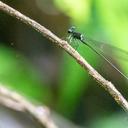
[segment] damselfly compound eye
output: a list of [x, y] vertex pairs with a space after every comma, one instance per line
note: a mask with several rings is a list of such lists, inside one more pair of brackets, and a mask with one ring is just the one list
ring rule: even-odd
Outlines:
[[68, 33], [74, 33], [75, 29], [75, 27], [73, 26], [68, 29]]

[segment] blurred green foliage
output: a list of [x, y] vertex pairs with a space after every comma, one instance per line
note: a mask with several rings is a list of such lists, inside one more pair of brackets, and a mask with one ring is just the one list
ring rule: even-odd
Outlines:
[[71, 22], [79, 24], [84, 24], [82, 23], [86, 24], [88, 22], [90, 15], [91, 7], [90, 9], [91, 1], [89, 0], [81, 0], [77, 1], [71, 0], [54, 0], [56, 5], [58, 5], [56, 6], [64, 12], [64, 13], [70, 17], [71, 17]]
[[110, 116], [103, 117], [98, 119], [95, 119], [94, 123], [92, 123], [91, 128], [126, 128], [128, 125], [128, 119], [126, 115], [121, 113], [117, 113], [119, 114], [114, 114]]
[[[113, 0], [114, 1], [109, 0], [105, 1], [101, 0], [97, 0], [96, 4], [96, 8], [99, 15], [99, 19], [100, 19], [102, 26], [104, 26], [105, 30], [106, 31], [108, 32], [110, 37], [111, 37], [112, 43], [113, 41], [116, 45], [117, 46], [127, 51], [128, 46], [127, 43], [128, 24], [128, 1], [126, 0], [117, 0], [119, 1]], [[123, 63], [121, 64], [125, 66], [122, 66], [126, 74], [127, 72], [128, 74], [128, 71], [127, 64]]]
[[[51, 83], [45, 83], [45, 80], [41, 77], [39, 73], [25, 57], [12, 49], [6, 47], [1, 45], [0, 48], [0, 81], [4, 84], [18, 91], [29, 98], [51, 105], [54, 109], [70, 119], [76, 119], [80, 116], [83, 117], [82, 124], [87, 121], [91, 118], [91, 113], [88, 112], [88, 110], [100, 110], [100, 107], [102, 108], [101, 113], [98, 111], [91, 111], [95, 117], [105, 114], [101, 114], [103, 109], [108, 115], [114, 110], [116, 105], [111, 103], [111, 98], [109, 102], [101, 98], [108, 97], [102, 91], [102, 95], [97, 90], [100, 88], [95, 89], [93, 85], [97, 83], [91, 79], [87, 72], [83, 71], [82, 67], [79, 66], [75, 60], [64, 52], [61, 55], [61, 63], [57, 60], [60, 65], [58, 66], [56, 71], [57, 76], [51, 85]], [[56, 0], [52, 1], [42, 0], [38, 0], [38, 6], [44, 2], [47, 10], [49, 7], [55, 13], [50, 13], [50, 9], [47, 15], [47, 11], [46, 9], [44, 14], [38, 14], [42, 10], [35, 9], [33, 4], [29, 7], [32, 10], [26, 9], [32, 13], [33, 11], [34, 18], [36, 17], [41, 20], [40, 23], [45, 26], [49, 28], [56, 28], [53, 32], [62, 34], [65, 33], [64, 26], [69, 26], [75, 25], [77, 29], [81, 32], [86, 36], [92, 37], [98, 40], [104, 40], [108, 42], [114, 42], [110, 43], [120, 48], [127, 50], [128, 46], [127, 44], [128, 18], [128, 0], [106, 0], [108, 1], [102, 0]], [[30, 33], [24, 37], [29, 37], [29, 43], [25, 42], [25, 47], [29, 52], [28, 44], [32, 44], [30, 48], [31, 48], [33, 53], [35, 52], [42, 51], [42, 45], [38, 45], [34, 44], [34, 42], [44, 44], [44, 53], [36, 54], [37, 58], [44, 56], [46, 57], [46, 65], [53, 67], [55, 67], [51, 64], [47, 63], [47, 59], [50, 52], [49, 46], [45, 44], [46, 40], [42, 41], [42, 37], [39, 37], [39, 39], [31, 38], [35, 36], [32, 32], [26, 31], [26, 29], [20, 32], [26, 33]], [[86, 59], [89, 63], [95, 67], [99, 67], [100, 72], [102, 63], [94, 52], [90, 50], [87, 46], [80, 44], [79, 48], [77, 49]], [[107, 122], [106, 120], [101, 120], [96, 124], [94, 120], [94, 128], [102, 126], [101, 122], [103, 122], [103, 126], [110, 127], [116, 126], [114, 122], [114, 119], [119, 120], [114, 117]], [[128, 74], [127, 64], [125, 64], [118, 60], [117, 64]], [[104, 107], [109, 106], [111, 107], [110, 112], [106, 112]], [[22, 33], [20, 36], [19, 42], [24, 42]], [[56, 9], [52, 8], [54, 2]], [[18, 30], [22, 28], [17, 25]], [[59, 17], [55, 16], [58, 14], [62, 16]], [[99, 93], [99, 97], [95, 99], [95, 98]], [[86, 97], [89, 97], [88, 103]], [[98, 102], [99, 106], [95, 106]], [[88, 108], [87, 104], [91, 105]], [[18, 38], [17, 33], [16, 34], [16, 38]], [[114, 74], [112, 71], [110, 75]], [[59, 51], [58, 50], [56, 56], [57, 56]], [[108, 124], [112, 121], [111, 125]], [[0, 20], [4, 21], [4, 18]], [[68, 18], [65, 21], [64, 18]], [[117, 83], [121, 83], [119, 80]], [[79, 115], [76, 115], [78, 111]], [[32, 49], [36, 48], [35, 51]], [[54, 49], [51, 53], [53, 54]], [[23, 1], [28, 3], [28, 1]], [[69, 29], [65, 27], [66, 30]], [[43, 7], [43, 5], [39, 7]], [[41, 65], [43, 65], [40, 61]], [[108, 107], [108, 111], [110, 108]], [[44, 10], [45, 8], [41, 9]]]
[[[1, 45], [0, 48], [0, 80], [3, 85], [9, 85], [7, 86], [16, 90], [23, 95], [24, 95], [31, 100], [43, 100], [46, 104], [50, 96], [50, 94], [48, 90], [47, 85], [46, 87], [42, 87], [41, 85], [40, 78], [37, 71], [34, 68], [30, 63], [28, 63], [26, 59], [19, 53], [10, 48], [8, 48], [4, 46]], [[42, 94], [43, 92], [43, 96]]]

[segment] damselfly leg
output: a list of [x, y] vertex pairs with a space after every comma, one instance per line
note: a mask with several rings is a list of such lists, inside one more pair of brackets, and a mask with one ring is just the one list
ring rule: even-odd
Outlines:
[[74, 37], [76, 36], [74, 32], [75, 31], [75, 27], [73, 25], [72, 27], [68, 29], [68, 33], [69, 35], [67, 39], [68, 39], [69, 45], [70, 43], [72, 47], [76, 49], [78, 48], [79, 44], [78, 40], [76, 40], [78, 39]]

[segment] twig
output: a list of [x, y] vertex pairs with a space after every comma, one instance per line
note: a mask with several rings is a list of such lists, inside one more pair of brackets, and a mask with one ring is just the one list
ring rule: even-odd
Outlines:
[[16, 111], [19, 111], [23, 112], [28, 113], [35, 119], [39, 122], [42, 127], [49, 128], [57, 128], [57, 127], [53, 122], [50, 116], [50, 112], [48, 108], [45, 106], [36, 106], [31, 103], [28, 101], [26, 99], [15, 92], [12, 92], [14, 91], [8, 89], [1, 84], [0, 85], [0, 104], [5, 106]]
[[44, 27], [35, 21], [26, 16], [22, 14], [18, 11], [5, 4], [2, 2], [0, 2], [0, 10], [4, 11], [5, 12], [13, 17], [18, 19], [19, 20], [30, 26], [39, 32], [44, 36], [50, 40], [51, 40], [51, 42], [56, 44], [62, 48], [76, 60], [84, 69], [88, 71], [91, 76], [108, 92], [110, 93], [110, 94], [121, 107], [127, 112], [128, 112], [128, 103], [124, 97], [121, 94], [110, 81], [108, 81], [104, 78], [92, 67], [91, 67], [85, 59], [67, 43], [67, 41], [62, 40], [59, 38], [49, 30]]

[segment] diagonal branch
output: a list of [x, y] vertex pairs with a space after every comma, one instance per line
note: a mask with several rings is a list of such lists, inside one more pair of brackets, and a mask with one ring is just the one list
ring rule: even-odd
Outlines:
[[69, 45], [67, 41], [62, 40], [59, 38], [49, 30], [44, 27], [35, 21], [26, 16], [22, 14], [18, 11], [14, 9], [0, 1], [0, 10], [1, 10], [6, 13], [26, 24], [30, 26], [37, 31], [50, 40], [51, 40], [51, 42], [59, 46], [63, 49], [75, 59], [84, 69], [88, 71], [88, 72], [101, 86], [102, 87], [108, 92], [121, 107], [127, 112], [128, 112], [128, 103], [124, 97], [122, 95], [115, 87], [110, 81], [108, 81], [99, 74], [94, 68], [90, 66], [86, 60], [74, 49]]

